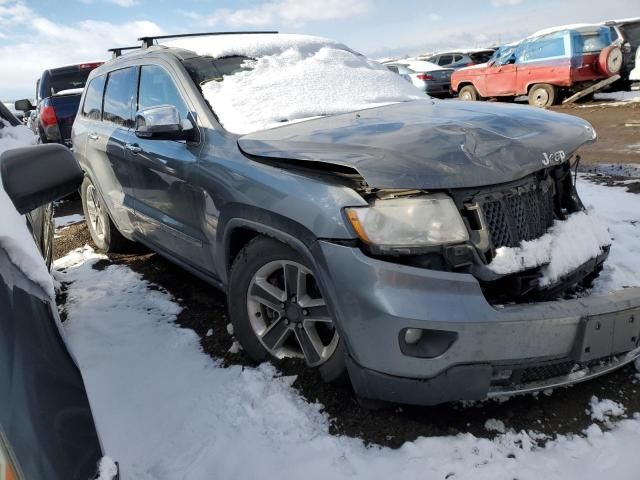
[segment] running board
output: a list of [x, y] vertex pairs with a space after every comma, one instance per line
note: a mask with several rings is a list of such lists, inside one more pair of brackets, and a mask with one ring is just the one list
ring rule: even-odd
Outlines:
[[622, 77], [618, 74], [603, 80], [569, 97], [562, 102], [564, 104], [568, 104], [573, 103], [577, 100], [592, 93], [594, 93], [602, 89], [620, 79]]

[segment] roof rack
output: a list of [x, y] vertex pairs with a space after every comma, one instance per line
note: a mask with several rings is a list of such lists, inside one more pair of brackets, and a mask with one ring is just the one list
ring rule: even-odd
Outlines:
[[153, 46], [155, 40], [161, 39], [178, 38], [187, 37], [206, 36], [229, 35], [254, 34], [275, 34], [280, 33], [277, 31], [234, 31], [230, 32], [203, 32], [199, 33], [177, 34], [172, 35], [150, 36], [146, 36], [138, 38], [138, 40], [142, 41], [142, 46], [139, 48], [148, 48]]
[[139, 49], [142, 47], [138, 46], [129, 46], [127, 47], [119, 47], [108, 49], [109, 52], [112, 52], [112, 58], [117, 58], [121, 56], [122, 56], [123, 51]]

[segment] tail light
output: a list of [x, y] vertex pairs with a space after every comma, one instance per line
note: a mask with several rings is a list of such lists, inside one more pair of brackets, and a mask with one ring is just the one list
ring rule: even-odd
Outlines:
[[48, 102], [44, 102], [40, 112], [40, 116], [42, 123], [45, 128], [49, 127], [52, 125], [57, 125], [57, 119], [55, 111], [52, 105], [49, 105]]
[[46, 138], [51, 141], [56, 141], [60, 140], [60, 134], [57, 117], [54, 108], [49, 99], [44, 99], [40, 108], [39, 116], [42, 127], [43, 127]]
[[418, 79], [424, 81], [433, 80], [433, 76], [429, 74], [425, 73], [421, 73], [417, 75], [417, 77]]
[[79, 65], [78, 68], [82, 70], [87, 69], [94, 69], [103, 64], [103, 62], [94, 62], [92, 63], [84, 63]]

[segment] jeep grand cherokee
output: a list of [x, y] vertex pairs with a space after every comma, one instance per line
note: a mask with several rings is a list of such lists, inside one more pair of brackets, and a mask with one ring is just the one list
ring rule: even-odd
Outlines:
[[606, 229], [587, 214], [574, 187], [572, 171], [578, 148], [597, 139], [593, 128], [582, 119], [523, 106], [433, 100], [381, 65], [336, 42], [317, 37], [263, 33], [142, 38], [143, 48], [108, 62], [91, 73], [73, 130], [74, 149], [86, 174], [81, 193], [92, 239], [100, 249], [113, 252], [131, 240], [142, 243], [227, 293], [234, 334], [254, 361], [299, 356], [328, 382], [348, 375], [359, 397], [422, 404], [540, 390], [591, 378], [632, 361], [638, 356], [640, 289], [628, 289], [601, 296], [587, 294], [608, 254], [611, 242]]

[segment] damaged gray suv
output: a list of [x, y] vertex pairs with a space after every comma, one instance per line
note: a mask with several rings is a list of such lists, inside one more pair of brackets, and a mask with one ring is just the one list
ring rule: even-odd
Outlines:
[[116, 57], [91, 73], [73, 129], [73, 147], [86, 176], [80, 193], [93, 242], [104, 251], [118, 250], [130, 241], [140, 242], [227, 293], [234, 334], [254, 361], [288, 357], [302, 358], [328, 382], [348, 376], [358, 397], [413, 404], [433, 404], [539, 390], [586, 380], [631, 362], [640, 355], [640, 290], [631, 288], [604, 295], [592, 295], [589, 289], [602, 268], [612, 243], [606, 230], [585, 210], [575, 189], [572, 171], [580, 147], [597, 139], [592, 126], [578, 118], [521, 106], [432, 100], [393, 72], [338, 43], [319, 37], [262, 33], [144, 37], [140, 49]]

